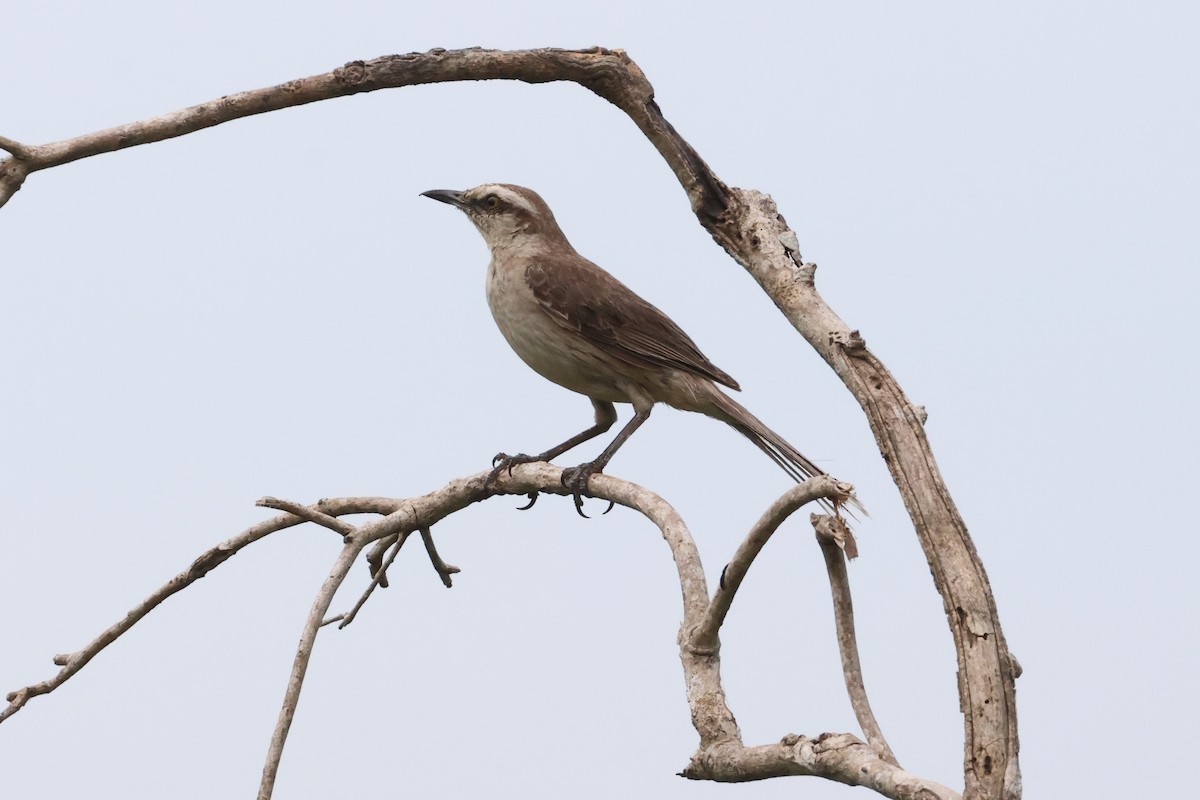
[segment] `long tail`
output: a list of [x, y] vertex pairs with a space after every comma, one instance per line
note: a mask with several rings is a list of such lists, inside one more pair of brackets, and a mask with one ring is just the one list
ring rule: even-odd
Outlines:
[[[826, 474], [788, 442], [769, 428], [756, 417], [732, 398], [713, 386], [709, 396], [713, 407], [707, 414], [725, 422], [742, 434], [767, 455], [798, 483], [810, 478]], [[856, 498], [851, 497], [846, 504], [866, 514], [865, 509]], [[821, 503], [829, 508], [830, 503]]]

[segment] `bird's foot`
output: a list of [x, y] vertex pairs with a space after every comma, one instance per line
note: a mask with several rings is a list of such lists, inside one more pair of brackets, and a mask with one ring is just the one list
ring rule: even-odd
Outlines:
[[[588, 462], [577, 467], [564, 470], [560, 480], [563, 486], [571, 490], [577, 514], [585, 518], [589, 517], [583, 510], [583, 495], [587, 492], [590, 476], [602, 473], [602, 467], [597, 466], [594, 462]], [[616, 504], [610, 500], [608, 506], [602, 514], [607, 514]]]
[[[496, 480], [503, 471], [511, 477], [513, 467], [521, 464], [538, 462], [545, 459], [541, 456], [532, 456], [524, 454], [509, 455], [505, 453], [498, 453], [493, 459], [493, 469], [489, 472], [484, 484], [485, 490], [491, 491]], [[535, 491], [528, 494], [529, 502], [525, 505], [517, 508], [519, 510], [527, 510], [533, 507], [537, 500], [539, 494]]]
[[543, 459], [539, 456], [532, 456], [525, 454], [510, 455], [505, 453], [498, 453], [492, 460], [493, 467], [485, 481], [485, 488], [490, 488], [502, 472], [506, 472], [508, 476], [512, 477], [512, 469], [517, 465], [537, 462]]

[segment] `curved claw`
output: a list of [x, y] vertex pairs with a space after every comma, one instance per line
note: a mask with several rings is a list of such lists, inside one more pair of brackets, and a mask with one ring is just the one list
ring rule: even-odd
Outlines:
[[492, 459], [493, 468], [485, 480], [485, 489], [490, 489], [501, 472], [506, 472], [511, 478], [513, 467], [520, 464], [531, 463], [542, 460], [538, 457], [523, 454], [511, 455], [501, 452]]
[[[577, 513], [583, 518], [590, 518], [583, 510], [583, 496], [586, 491], [591, 476], [600, 472], [593, 464], [587, 463], [572, 469], [564, 470], [560, 480], [563, 486], [572, 490], [572, 496]], [[611, 500], [610, 505], [603, 513], [607, 514], [613, 505]]]
[[526, 505], [518, 507], [517, 510], [523, 511], [532, 508], [538, 500], [538, 492], [534, 491], [527, 495], [529, 501]]

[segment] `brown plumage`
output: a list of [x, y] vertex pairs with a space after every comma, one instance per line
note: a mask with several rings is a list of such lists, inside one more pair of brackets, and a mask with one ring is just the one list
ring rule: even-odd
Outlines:
[[616, 422], [615, 402], [631, 403], [635, 416], [596, 459], [564, 472], [563, 483], [574, 489], [577, 510], [590, 475], [601, 472], [624, 441], [647, 419], [656, 401], [719, 419], [741, 432], [797, 481], [824, 473], [793, 447], [715, 385], [741, 390], [736, 381], [710, 361], [678, 325], [607, 272], [577, 253], [563, 234], [547, 204], [532, 190], [508, 184], [486, 184], [466, 191], [432, 190], [423, 194], [462, 209], [481, 232], [492, 253], [487, 282], [488, 302], [498, 326], [516, 353], [533, 369], [552, 381], [591, 398], [597, 416], [594, 426], [536, 456], [498, 454], [494, 474], [517, 463], [551, 460], [571, 448], [608, 430]]
[[683, 330], [660, 310], [643, 299], [593, 263], [574, 252], [555, 258], [553, 262], [533, 261], [525, 268], [525, 277], [534, 295], [543, 309], [553, 320], [631, 366], [653, 369], [681, 369], [740, 391], [740, 387], [734, 379], [710, 361]]

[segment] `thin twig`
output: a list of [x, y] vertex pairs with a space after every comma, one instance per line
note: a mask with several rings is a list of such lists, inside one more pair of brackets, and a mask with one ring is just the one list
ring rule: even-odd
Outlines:
[[792, 487], [775, 501], [752, 527], [723, 571], [720, 582], [702, 620], [689, 637], [691, 646], [701, 651], [715, 651], [719, 646], [719, 632], [739, 587], [758, 554], [781, 524], [792, 514], [804, 505], [822, 498], [833, 498], [844, 495], [847, 487], [827, 476], [819, 476]]
[[[305, 519], [289, 513], [262, 522], [202, 553], [188, 568], [171, 579], [119, 620], [77, 651], [54, 656], [53, 663], [63, 668], [53, 678], [10, 692], [6, 697], [10, 705], [0, 713], [0, 723], [12, 716], [34, 697], [52, 692], [76, 674], [99, 653], [118, 639], [167, 598], [191, 585], [247, 546], [271, 534], [303, 523]], [[324, 500], [317, 504], [322, 513], [330, 516], [367, 513], [393, 513], [399, 505], [399, 501], [377, 497], [354, 497]]]
[[366, 557], [370, 575], [373, 579], [378, 578], [378, 584], [380, 588], [390, 588], [383, 562], [387, 551], [394, 545], [399, 533], [374, 542]]
[[395, 559], [398, 553], [412, 532], [403, 532], [394, 537], [394, 542], [385, 559], [376, 571], [371, 581], [358, 600], [349, 612], [339, 615], [341, 622], [338, 626], [339, 630], [344, 628], [353, 622], [359, 611], [365, 604], [375, 589], [384, 585], [387, 571]]
[[186, 588], [219, 566], [242, 549], [268, 535], [303, 521], [289, 515], [264, 521], [204, 552], [185, 570], [175, 576], [130, 611], [120, 620], [109, 627], [79, 650], [72, 653], [55, 656], [54, 662], [63, 668], [52, 678], [7, 694], [9, 705], [0, 715], [0, 722], [13, 715], [34, 697], [52, 692], [77, 673], [96, 655], [119, 638], [168, 597]]
[[346, 538], [356, 532], [356, 527], [336, 517], [324, 513], [313, 507], [290, 501], [268, 496], [257, 500], [256, 505], [286, 512], [318, 525], [334, 531]]
[[310, 610], [300, 639], [279, 717], [269, 748], [258, 795], [259, 800], [267, 800], [271, 797], [284, 747], [297, 706], [305, 675], [311, 656], [317, 634], [334, 595], [343, 582], [365, 543], [352, 536], [346, 543], [321, 587]]
[[[837, 637], [847, 692], [856, 717], [868, 743], [881, 759], [896, 766], [900, 766], [885, 738], [872, 711], [865, 688], [856, 640], [853, 606], [843, 548], [848, 532], [845, 522], [839, 518], [825, 515], [814, 515], [813, 526], [826, 564], [833, 600]], [[848, 542], [854, 543], [851, 534]]]
[[431, 562], [446, 588], [452, 588], [452, 582], [451, 575], [462, 571], [459, 567], [445, 563], [438, 553], [429, 528], [425, 526], [419, 530], [425, 547]]

